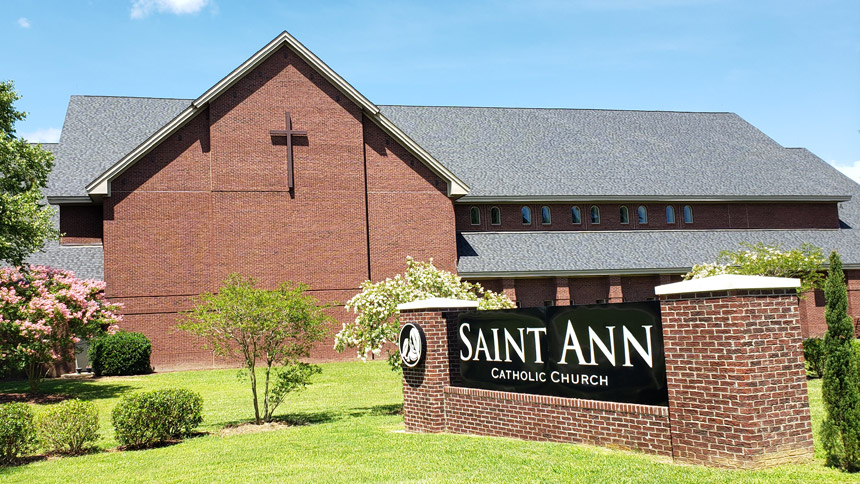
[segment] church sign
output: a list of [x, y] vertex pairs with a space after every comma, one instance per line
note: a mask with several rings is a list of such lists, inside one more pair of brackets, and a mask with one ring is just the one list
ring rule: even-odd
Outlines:
[[467, 387], [512, 392], [648, 405], [668, 405], [665, 361], [659, 303], [648, 302], [569, 306], [487, 311], [471, 311], [460, 314], [456, 326], [456, 359], [459, 363], [460, 385]]

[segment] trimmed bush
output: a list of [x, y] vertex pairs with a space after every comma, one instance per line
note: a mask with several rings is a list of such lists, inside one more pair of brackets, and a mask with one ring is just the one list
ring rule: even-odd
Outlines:
[[36, 426], [39, 442], [47, 451], [67, 454], [82, 454], [87, 447], [98, 439], [99, 420], [96, 406], [91, 402], [87, 402], [76, 399], [64, 401], [58, 404], [48, 406], [45, 410], [36, 415]]
[[13, 463], [20, 457], [26, 455], [33, 450], [36, 435], [32, 412], [29, 405], [21, 403], [0, 404], [0, 465], [5, 465]]
[[808, 338], [803, 341], [803, 354], [806, 364], [807, 376], [811, 378], [819, 378], [823, 376], [824, 354], [824, 342], [822, 338]]
[[110, 376], [133, 375], [150, 373], [152, 369], [150, 363], [151, 350], [152, 346], [150, 340], [142, 333], [121, 331], [111, 335], [106, 335], [90, 341], [89, 356], [95, 376]]
[[116, 438], [119, 443], [128, 447], [146, 447], [154, 444], [188, 436], [202, 421], [202, 399], [198, 393], [184, 389], [163, 389], [123, 397], [112, 412], [112, 420]]

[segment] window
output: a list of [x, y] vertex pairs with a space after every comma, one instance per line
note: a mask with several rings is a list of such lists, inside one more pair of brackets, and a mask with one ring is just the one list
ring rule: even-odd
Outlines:
[[689, 224], [694, 222], [693, 221], [693, 216], [692, 209], [690, 205], [685, 205], [683, 208], [684, 222]]
[[544, 306], [547, 307], [554, 306], [554, 301], [552, 300], [544, 300], [543, 303]]
[[600, 217], [599, 208], [596, 206], [592, 206], [590, 209], [590, 213], [591, 223], [594, 224], [600, 224]]
[[494, 225], [500, 225], [501, 223], [501, 219], [500, 210], [499, 208], [494, 206], [495, 207], [491, 207], [491, 212], [490, 210], [491, 218], [491, 224]]
[[473, 206], [470, 210], [470, 215], [471, 225], [480, 225], [480, 212], [478, 208], [479, 207]]
[[629, 215], [628, 208], [625, 206], [621, 206], [620, 209], [620, 223], [623, 224], [629, 224]]
[[575, 304], [574, 299], [572, 298], [570, 299], [569, 300], [569, 305], [572, 306]]
[[581, 212], [579, 207], [577, 206], [573, 206], [571, 210], [571, 220], [573, 224], [581, 224]]
[[522, 216], [522, 221], [523, 225], [530, 225], [531, 223], [531, 212], [529, 207], [527, 206], [523, 206], [521, 210]]
[[666, 223], [669, 224], [674, 224], [675, 222], [675, 211], [673, 206], [669, 205], [667, 205], [665, 211], [666, 209]]
[[541, 222], [543, 225], [547, 225], [551, 224], [551, 214], [550, 210], [548, 206], [542, 206], [541, 209]]
[[647, 224], [647, 210], [645, 206], [644, 205], [640, 205], [637, 210], [638, 219], [638, 223], [641, 224]]

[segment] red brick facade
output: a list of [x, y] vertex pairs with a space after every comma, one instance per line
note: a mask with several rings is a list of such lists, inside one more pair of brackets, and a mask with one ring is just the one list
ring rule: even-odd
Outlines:
[[680, 461], [728, 467], [756, 467], [811, 458], [813, 451], [812, 432], [805, 372], [802, 360], [801, 337], [796, 293], [788, 290], [731, 291], [722, 293], [688, 294], [661, 297], [661, 304], [672, 432], [673, 457]]
[[669, 407], [638, 405], [476, 389], [459, 386], [456, 316], [460, 310], [428, 308], [401, 310], [401, 322], [421, 325], [426, 337], [425, 361], [414, 368], [404, 368], [404, 420], [408, 432], [447, 432], [590, 444], [632, 449], [672, 457], [677, 461], [731, 468], [755, 468], [813, 458], [812, 431], [804, 369], [800, 352], [801, 337], [797, 299], [792, 289], [779, 289], [662, 296], [661, 306], [669, 402]]
[[[104, 201], [104, 256], [108, 298], [125, 304], [125, 328], [145, 332], [154, 342], [153, 361], [157, 369], [213, 365], [213, 355], [186, 334], [173, 331], [178, 311], [189, 310], [193, 296], [216, 289], [232, 271], [257, 278], [265, 288], [290, 280], [308, 283], [319, 300], [343, 302], [356, 293], [363, 280], [384, 278], [403, 271], [407, 254], [422, 260], [432, 257], [440, 268], [455, 270], [456, 254], [453, 202], [446, 196], [446, 184], [368, 120], [357, 106], [290, 50], [284, 46], [222, 94], [202, 112], [112, 182], [112, 193]], [[284, 129], [286, 111], [291, 113], [293, 129], [308, 131], [308, 137], [294, 137], [295, 190], [288, 191], [285, 138], [270, 136], [269, 129]], [[331, 336], [350, 315], [341, 308], [332, 311], [339, 321], [313, 356], [333, 358]]]

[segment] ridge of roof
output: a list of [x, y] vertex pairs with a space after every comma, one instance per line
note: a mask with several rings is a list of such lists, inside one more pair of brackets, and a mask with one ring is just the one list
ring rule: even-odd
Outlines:
[[430, 108], [473, 109], [523, 110], [565, 111], [584, 111], [632, 113], [645, 113], [706, 114], [740, 116], [734, 112], [724, 111], [696, 111], [674, 110], [657, 110], [635, 109], [586, 108], [545, 107], [523, 107], [501, 106], [472, 106], [450, 105], [420, 105], [398, 104], [378, 104], [379, 107]]

